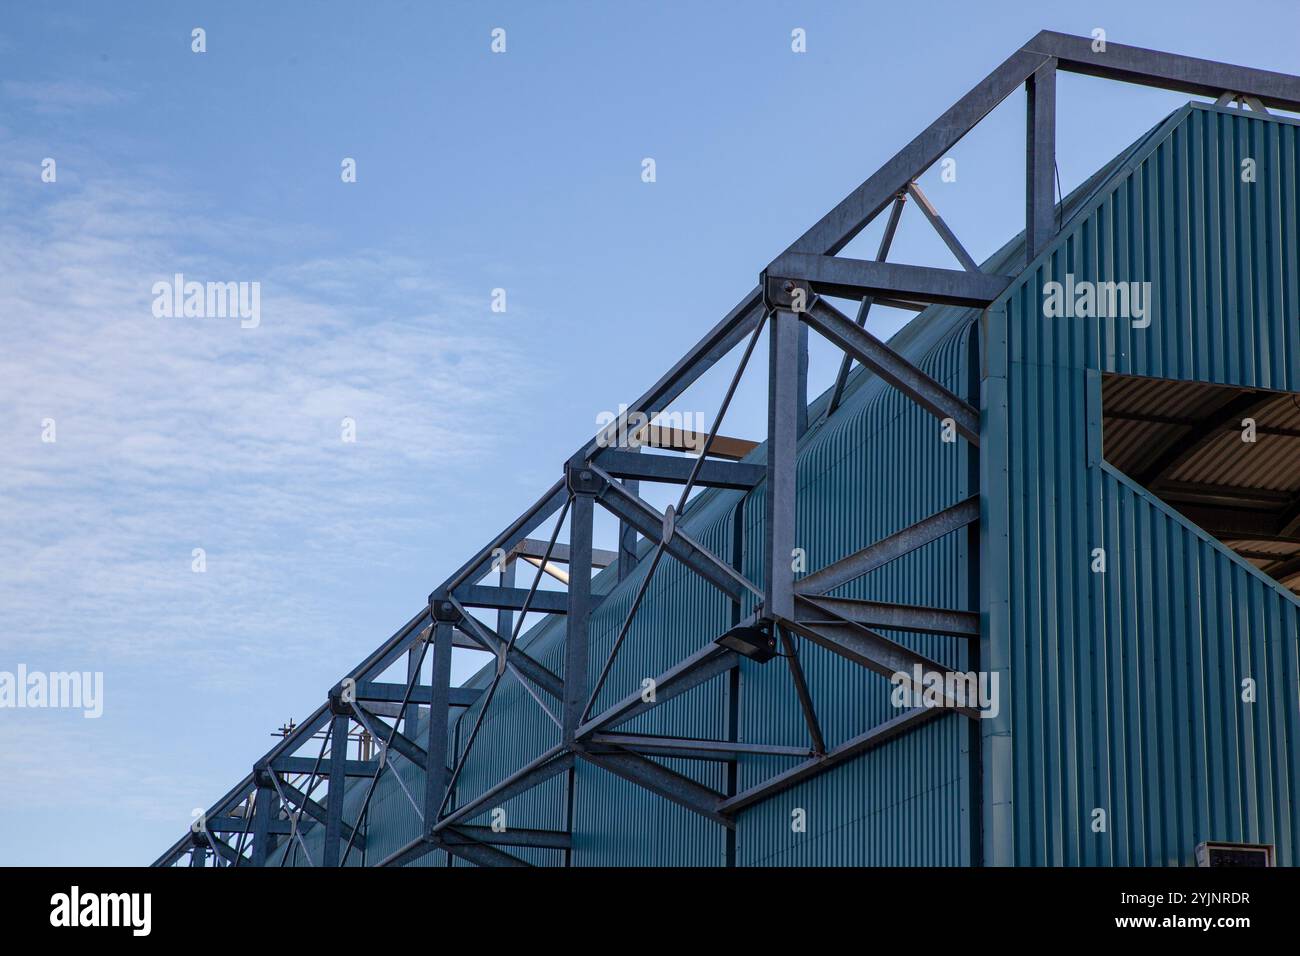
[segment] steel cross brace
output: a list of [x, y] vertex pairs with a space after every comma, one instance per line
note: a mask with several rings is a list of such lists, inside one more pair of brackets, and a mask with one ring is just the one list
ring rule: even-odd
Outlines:
[[[768, 308], [776, 313], [772, 364], [779, 382], [764, 477], [770, 489], [793, 490], [793, 453], [806, 409], [788, 409], [787, 398], [800, 394], [799, 342], [805, 326], [817, 329], [858, 360], [872, 359], [874, 370], [937, 415], [952, 418], [968, 441], [978, 442], [978, 428], [968, 410], [899, 363], [857, 324], [822, 307], [796, 317], [791, 303], [781, 299], [786, 280], [802, 284], [808, 293], [833, 292], [884, 303], [945, 302], [982, 306], [1000, 294], [1007, 278], [966, 271], [833, 259], [881, 210], [909, 192], [918, 175], [939, 159], [1000, 102], [1023, 85], [1027, 91], [1026, 257], [1035, 258], [1059, 228], [1054, 202], [1055, 78], [1061, 70], [1217, 98], [1226, 90], [1259, 109], [1300, 110], [1300, 78], [1111, 43], [1097, 50], [1091, 39], [1044, 31], [1033, 37], [794, 242], [765, 271], [764, 279], [617, 420], [570, 458], [580, 468], [610, 455], [611, 475], [628, 477], [627, 495], [607, 494], [601, 504], [618, 501], [627, 528], [658, 538], [656, 522], [664, 516], [636, 505], [635, 482], [646, 469], [681, 466], [634, 466], [607, 446], [632, 415], [655, 413], [678, 396], [756, 328]], [[253, 863], [265, 862], [277, 839], [271, 823], [274, 807], [273, 762], [294, 759], [294, 751], [332, 719], [328, 707], [321, 707], [259, 760], [254, 771], [208, 810], [209, 817], [222, 817], [251, 798]], [[477, 587], [498, 548], [510, 552], [565, 501], [571, 491], [563, 478], [441, 585], [438, 591], [450, 595], [463, 586]], [[816, 626], [837, 617], [848, 626], [880, 623], [881, 615], [970, 637], [970, 613], [846, 606], [826, 601], [817, 608]], [[359, 681], [372, 681], [416, 643], [431, 617], [423, 609], [348, 675]], [[809, 577], [795, 584], [772, 571], [763, 589], [763, 614], [794, 625], [796, 603], [804, 607]], [[570, 700], [573, 692], [525, 655], [512, 651], [506, 664], [557, 699]], [[753, 587], [717, 567], [712, 557], [685, 546], [691, 567], [734, 597]], [[572, 768], [573, 751], [563, 747], [503, 782], [495, 792], [526, 784], [530, 774], [553, 774]], [[794, 524], [786, 504], [769, 516], [766, 556], [789, 554]], [[744, 486], [754, 475], [739, 469], [718, 469], [710, 462], [699, 472], [701, 485]], [[866, 737], [861, 746], [930, 719], [934, 712], [895, 717], [894, 728]], [[569, 729], [576, 739], [607, 731], [606, 714]], [[171, 865], [190, 850], [188, 834], [160, 856], [154, 865]], [[504, 643], [487, 629], [466, 623], [465, 629], [491, 650]], [[838, 758], [844, 748], [836, 748], [799, 773], [811, 773]], [[763, 795], [759, 789], [732, 797], [724, 812]], [[334, 781], [345, 780], [351, 762], [331, 760]], [[508, 593], [494, 596], [503, 616], [515, 610]], [[439, 821], [444, 828], [479, 802], [475, 801]], [[640, 703], [623, 701], [619, 714], [635, 714]], [[717, 659], [696, 660], [698, 667], [717, 666]], [[679, 532], [673, 536], [679, 544], [690, 544]]]

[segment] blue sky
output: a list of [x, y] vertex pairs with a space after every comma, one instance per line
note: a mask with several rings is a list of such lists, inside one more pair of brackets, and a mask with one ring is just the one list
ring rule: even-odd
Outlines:
[[[770, 259], [1039, 28], [1086, 34], [1099, 25], [1116, 41], [1294, 73], [1299, 19], [1295, 3], [847, 3], [376, 3], [14, 4], [0, 26], [0, 430], [6, 449], [0, 481], [0, 667], [104, 672], [104, 715], [0, 709], [0, 863], [147, 864], [269, 747], [275, 727], [311, 712], [331, 684], [419, 608], [430, 589], [536, 497], [604, 412], [636, 397], [749, 289]], [[1014, 96], [955, 150], [957, 181], [921, 183], [977, 260], [1020, 230], [1023, 211], [1023, 96]], [[1065, 75], [1060, 81], [1059, 173], [1067, 191], [1184, 100], [1176, 95]], [[179, 272], [199, 281], [260, 281], [261, 322], [153, 317], [151, 285]], [[947, 253], [910, 210], [893, 259], [948, 265]], [[765, 416], [757, 389], [746, 385], [724, 432], [759, 438]], [[684, 396], [681, 409], [712, 414], [721, 383], [716, 377]], [[815, 387], [833, 376], [834, 358], [823, 348], [813, 353]], [[871, 322], [879, 335], [897, 328], [903, 317], [878, 309]], [[489, 52], [492, 28], [507, 30], [507, 53]], [[207, 30], [207, 53], [190, 52], [193, 27]], [[807, 30], [807, 53], [790, 52], [793, 28]], [[340, 182], [343, 158], [357, 160], [357, 183]], [[356, 420], [357, 442], [340, 441], [342, 418]], [[492, 289], [506, 289], [507, 312], [490, 310]], [[44, 158], [57, 160], [57, 182], [41, 182]], [[641, 181], [643, 158], [656, 160], [657, 182]], [[193, 548], [205, 549], [207, 572], [191, 571]], [[45, 418], [56, 420], [57, 442], [40, 441]]]

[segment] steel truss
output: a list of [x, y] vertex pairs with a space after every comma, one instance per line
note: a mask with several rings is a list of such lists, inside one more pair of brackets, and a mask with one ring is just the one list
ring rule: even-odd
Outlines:
[[[402, 865], [436, 850], [482, 865], [522, 865], [511, 847], [542, 847], [569, 852], [569, 830], [512, 829], [499, 833], [471, 822], [492, 807], [588, 762], [731, 830], [737, 813], [954, 710], [974, 718], [958, 701], [910, 709], [831, 748], [826, 746], [792, 634], [884, 676], [946, 668], [879, 633], [877, 629], [948, 635], [965, 647], [968, 670], [979, 669], [980, 364], [976, 354], [967, 395], [950, 392], [864, 328], [872, 303], [919, 310], [933, 303], [986, 308], [1014, 278], [981, 271], [915, 181], [996, 106], [1023, 85], [1027, 92], [1025, 263], [1043, 250], [1059, 229], [1055, 199], [1055, 82], [1059, 70], [1216, 98], [1219, 103], [1300, 111], [1300, 78], [1202, 60], [1044, 31], [1025, 44], [768, 265], [758, 285], [616, 421], [570, 457], [558, 482], [429, 595], [428, 604], [330, 690], [326, 703], [281, 740], [154, 865], [174, 865], [188, 854], [191, 865], [265, 865], [280, 850], [280, 863]], [[957, 432], [970, 446], [965, 496], [948, 508], [795, 580], [795, 447], [807, 426], [807, 329], [818, 332], [845, 353], [825, 414], [834, 413], [855, 360]], [[658, 675], [652, 703], [634, 691], [593, 716], [591, 712], [656, 567], [668, 555], [729, 597], [733, 622], [765, 628], [782, 647], [808, 730], [807, 748], [620, 732], [626, 722], [738, 667], [740, 656], [701, 633], [701, 649]], [[457, 804], [456, 786], [497, 688], [509, 673], [560, 730], [560, 742], [468, 802]], [[968, 536], [967, 610], [904, 606], [827, 596], [833, 589], [922, 546], [958, 531]], [[745, 347], [702, 454], [693, 460], [634, 454], [614, 440], [669, 403], [741, 343]], [[677, 522], [697, 486], [749, 490], [767, 484], [762, 583], [694, 540]], [[718, 429], [765, 326], [768, 332], [768, 418], [765, 464], [750, 463], [723, 451]], [[413, 763], [424, 778], [422, 793], [413, 793], [393, 774], [422, 824], [422, 835], [385, 859], [365, 858], [365, 823], [375, 786], [395, 760]], [[587, 673], [593, 568], [616, 565], [620, 581], [638, 564], [636, 535], [654, 542], [638, 592], [599, 675]], [[901, 211], [910, 198], [963, 266], [957, 270], [886, 262]], [[558, 676], [517, 645], [528, 612], [565, 616], [564, 674]], [[496, 672], [487, 689], [450, 686], [452, 648], [472, 647], [497, 656]], [[724, 794], [655, 762], [656, 755], [718, 761], [730, 767]], [[980, 733], [970, 720], [971, 862], [981, 862]], [[789, 768], [738, 793], [734, 762], [744, 754], [791, 759]], [[874, 261], [836, 255], [888, 206], [892, 210]], [[619, 550], [601, 553], [592, 548], [592, 519], [597, 504], [619, 518]], [[486, 697], [458, 759], [448, 750], [453, 713]], [[659, 512], [638, 495], [640, 481], [682, 485], [678, 506]], [[349, 759], [347, 743], [354, 722], [378, 742], [377, 759]], [[356, 820], [344, 820], [342, 797], [349, 777], [366, 780], [364, 801]], [[324, 827], [321, 859], [313, 859], [301, 834], [306, 827]], [[380, 675], [406, 655], [407, 683], [382, 683]], [[840, 313], [824, 295], [861, 301], [855, 319]], [[515, 586], [518, 559], [536, 569], [528, 589]], [[325, 737], [315, 758], [295, 754], [316, 734]], [[566, 593], [538, 588], [544, 572], [568, 585]], [[429, 715], [423, 740], [413, 739], [420, 709]], [[497, 610], [495, 628], [471, 613], [471, 609]], [[422, 682], [422, 660], [432, 652], [432, 681]], [[555, 517], [549, 541], [530, 537]], [[312, 796], [321, 782], [328, 784], [323, 803]], [[557, 541], [567, 517], [569, 542]], [[741, 622], [745, 601], [755, 609]]]

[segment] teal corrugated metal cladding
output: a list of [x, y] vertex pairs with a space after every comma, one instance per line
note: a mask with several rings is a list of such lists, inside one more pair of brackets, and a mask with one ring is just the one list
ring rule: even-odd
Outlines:
[[[1276, 844], [1279, 864], [1300, 864], [1300, 734], [1297, 726], [1300, 601], [1101, 459], [1100, 376], [1107, 372], [1300, 392], [1300, 243], [1297, 238], [1300, 138], [1294, 121], [1191, 104], [1173, 115], [986, 314], [987, 377], [983, 393], [985, 660], [1000, 670], [1010, 707], [984, 728], [986, 860], [993, 863], [1089, 865], [1191, 865], [1198, 841], [1225, 840]], [[1081, 280], [1151, 282], [1151, 325], [1140, 329], [1127, 319], [1043, 318], [1044, 286], [1069, 275]], [[1245, 677], [1257, 682], [1257, 702], [1241, 700]], [[1105, 548], [1105, 573], [1092, 571], [1094, 548]], [[1244, 159], [1255, 160], [1255, 182], [1240, 176]]]
[[[722, 828], [586, 763], [505, 804], [509, 825], [562, 828], [572, 814], [574, 865], [724, 865], [732, 852], [737, 865], [898, 864], [1086, 864], [1189, 864], [1196, 843], [1210, 838], [1274, 843], [1281, 863], [1300, 863], [1298, 682], [1299, 601], [1100, 460], [1100, 374], [1110, 372], [1300, 391], [1300, 241], [1297, 230], [1300, 148], [1292, 121], [1190, 105], [1172, 115], [1067, 199], [1062, 234], [987, 312], [929, 308], [890, 344], [959, 395], [981, 389], [983, 663], [999, 673], [1001, 713], [982, 722], [982, 807], [971, 798], [968, 720], [950, 714], [738, 815], [732, 847]], [[843, 406], [828, 420], [817, 402], [798, 459], [798, 537], [815, 569], [970, 495], [965, 442], [943, 443], [933, 418], [859, 369]], [[743, 662], [735, 688], [721, 677], [619, 728], [626, 731], [723, 738], [734, 700], [739, 740], [803, 746], [809, 742], [787, 668], [780, 658], [764, 665]], [[657, 572], [595, 710], [708, 643], [731, 624], [731, 607], [719, 592], [668, 559]], [[559, 741], [555, 724], [511, 677], [496, 695], [457, 791], [462, 805]], [[968, 607], [966, 537], [954, 534], [842, 588], [842, 595], [953, 608]], [[830, 747], [893, 715], [887, 681], [803, 641], [800, 654]], [[1152, 325], [1042, 318], [1042, 286], [1069, 273], [1079, 279], [1152, 281]], [[706, 492], [683, 519], [685, 529], [716, 553], [734, 562], [739, 538], [747, 577], [759, 582], [764, 489], [748, 493]], [[405, 794], [385, 778], [371, 807], [367, 860], [374, 861], [413, 838], [419, 827]], [[594, 589], [607, 597], [593, 616], [590, 673], [599, 673], [645, 564], [625, 582], [602, 571]], [[520, 638], [528, 651], [557, 673], [562, 670], [563, 622], [554, 620]], [[888, 635], [946, 664], [966, 666], [953, 638]], [[737, 765], [741, 790], [790, 764], [786, 758], [746, 758]], [[720, 790], [725, 780], [716, 764], [675, 759], [666, 765]], [[1018, 240], [990, 260], [991, 271], [1020, 273]], [[515, 850], [531, 863], [559, 865], [560, 851]], [[478, 705], [453, 730], [453, 749], [460, 754]], [[1237, 688], [1247, 675], [1258, 683], [1258, 702], [1242, 704]], [[1242, 184], [1238, 170], [1246, 156], [1256, 159], [1256, 183]], [[982, 848], [972, 849], [972, 814], [982, 814]], [[1106, 573], [1089, 570], [1096, 547], [1107, 550]], [[419, 800], [420, 778], [407, 766], [402, 777]], [[804, 810], [805, 831], [791, 828], [794, 810]], [[1094, 833], [1095, 809], [1105, 812], [1105, 829]], [[971, 368], [976, 334], [983, 362]], [[447, 865], [440, 853], [421, 863]]]

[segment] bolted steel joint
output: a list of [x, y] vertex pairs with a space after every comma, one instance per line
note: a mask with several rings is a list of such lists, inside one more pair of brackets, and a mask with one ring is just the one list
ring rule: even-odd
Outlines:
[[435, 592], [429, 595], [429, 605], [431, 617], [435, 622], [450, 623], [454, 624], [460, 622], [462, 614], [446, 593]]
[[605, 490], [606, 480], [593, 470], [588, 464], [566, 463], [566, 483], [569, 491], [573, 494], [589, 495], [593, 496], [601, 494]]
[[340, 683], [331, 689], [328, 695], [328, 700], [330, 712], [336, 716], [350, 716], [353, 712], [351, 699], [345, 699], [343, 684]]
[[814, 292], [806, 282], [782, 277], [773, 277], [763, 273], [762, 282], [764, 304], [768, 311], [779, 309], [798, 313], [807, 312], [815, 298]]

